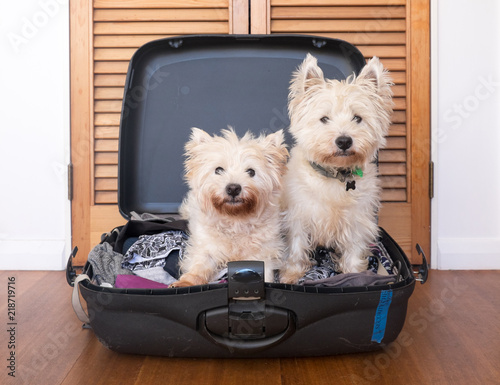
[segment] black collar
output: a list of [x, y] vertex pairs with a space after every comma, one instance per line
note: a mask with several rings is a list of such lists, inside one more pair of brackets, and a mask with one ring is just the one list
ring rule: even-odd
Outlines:
[[356, 187], [354, 177], [355, 175], [361, 177], [363, 176], [363, 171], [359, 168], [352, 169], [348, 168], [326, 168], [314, 162], [309, 162], [312, 168], [317, 172], [325, 177], [339, 180], [341, 183], [345, 183], [346, 187], [346, 191], [349, 191], [350, 189], [355, 190]]

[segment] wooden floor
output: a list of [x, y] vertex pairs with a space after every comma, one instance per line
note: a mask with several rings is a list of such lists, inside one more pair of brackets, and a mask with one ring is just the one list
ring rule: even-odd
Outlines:
[[[278, 359], [180, 359], [122, 355], [108, 350], [99, 343], [91, 330], [81, 328], [81, 323], [76, 317], [70, 303], [71, 288], [67, 285], [63, 272], [16, 272], [1, 271], [0, 276], [0, 303], [2, 326], [0, 330], [0, 384], [76, 385], [81, 384], [197, 384], [239, 384], [294, 385], [305, 384], [465, 384], [469, 385], [500, 384], [500, 271], [432, 271], [428, 282], [422, 286], [418, 283], [410, 300], [405, 326], [399, 338], [387, 348], [378, 352], [316, 358]], [[12, 342], [9, 328], [7, 298], [9, 277], [15, 277], [15, 329]], [[15, 378], [8, 376], [10, 351], [15, 351]], [[15, 349], [9, 348], [9, 342], [15, 343]]]

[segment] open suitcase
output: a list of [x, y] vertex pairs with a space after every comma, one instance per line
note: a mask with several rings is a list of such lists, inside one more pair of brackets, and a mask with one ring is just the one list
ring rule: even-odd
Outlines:
[[[179, 357], [266, 357], [313, 356], [376, 350], [395, 340], [404, 325], [408, 302], [416, 281], [409, 261], [397, 243], [381, 228], [380, 241], [397, 268], [396, 283], [375, 286], [321, 287], [263, 282], [263, 262], [235, 262], [228, 264], [228, 282], [181, 288], [151, 289], [123, 289], [99, 286], [94, 281], [92, 266], [88, 262], [78, 277], [72, 265], [75, 249], [68, 260], [67, 282], [74, 287], [73, 305], [80, 319], [90, 326], [103, 345], [118, 352]], [[288, 126], [287, 102], [288, 88], [292, 73], [309, 52], [315, 56], [326, 77], [342, 79], [361, 70], [365, 63], [361, 52], [347, 42], [320, 37], [289, 35], [229, 35], [225, 36], [186, 36], [152, 41], [139, 48], [131, 59], [126, 80], [120, 128], [119, 159], [119, 208], [124, 218], [131, 219], [132, 213], [176, 214], [187, 188], [183, 180], [183, 148], [194, 125], [214, 134], [230, 124], [240, 136], [248, 130], [269, 133]], [[182, 229], [185, 224], [181, 221], [163, 223], [151, 220], [152, 227]], [[103, 241], [115, 241], [122, 227], [103, 236]], [[424, 261], [419, 272], [421, 281], [427, 278], [427, 263], [422, 253]], [[87, 304], [87, 314], [81, 308], [79, 293]]]

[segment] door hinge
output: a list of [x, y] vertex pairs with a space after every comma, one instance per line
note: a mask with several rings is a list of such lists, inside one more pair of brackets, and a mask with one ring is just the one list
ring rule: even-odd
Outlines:
[[71, 162], [69, 165], [68, 163], [68, 173], [67, 171], [68, 179], [68, 200], [71, 201], [73, 200], [73, 166]]
[[434, 196], [434, 162], [431, 161], [429, 164], [429, 197], [431, 200]]

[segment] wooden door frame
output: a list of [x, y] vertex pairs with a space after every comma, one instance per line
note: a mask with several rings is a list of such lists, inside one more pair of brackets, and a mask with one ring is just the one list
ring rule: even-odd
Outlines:
[[92, 139], [91, 132], [93, 117], [92, 99], [93, 94], [92, 63], [93, 56], [92, 47], [92, 17], [91, 6], [92, 0], [70, 1], [70, 76], [71, 142], [72, 188], [71, 216], [72, 236], [72, 245], [80, 247], [77, 261], [84, 262], [90, 250], [90, 220], [91, 192]]
[[[430, 0], [409, 0], [409, 8], [410, 26], [408, 39], [410, 51], [408, 57], [411, 62], [407, 65], [410, 88], [410, 100], [409, 98], [411, 133], [411, 172], [412, 184], [411, 192], [412, 214], [412, 240], [419, 242], [428, 258], [430, 258], [431, 232], [430, 224], [431, 212], [431, 199], [432, 189], [430, 177], [431, 161], [430, 157], [431, 151], [431, 117], [430, 112], [431, 108], [430, 59], [431, 55], [430, 46]], [[412, 261], [419, 264], [421, 260], [414, 248], [412, 254]]]

